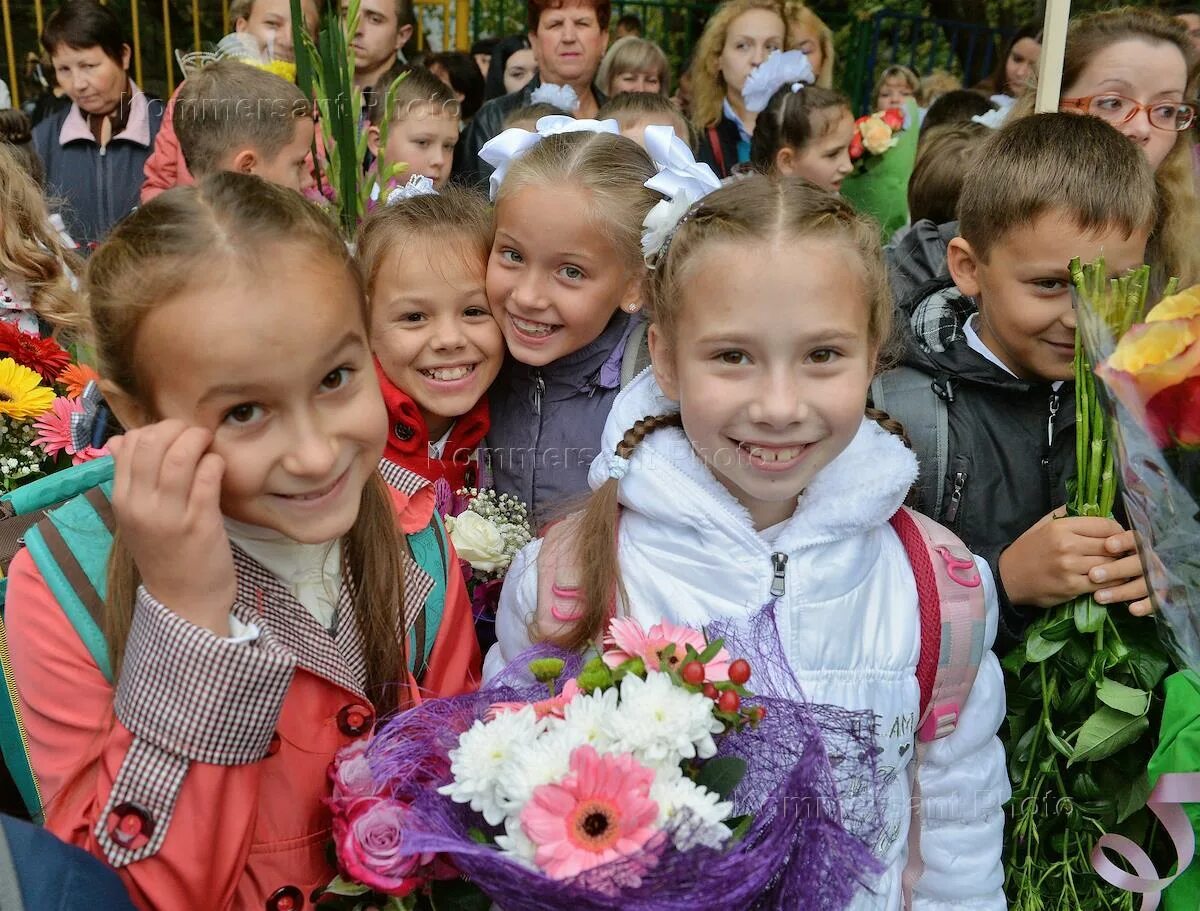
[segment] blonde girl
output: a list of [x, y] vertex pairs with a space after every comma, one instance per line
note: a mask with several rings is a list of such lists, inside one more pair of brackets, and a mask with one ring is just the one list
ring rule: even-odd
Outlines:
[[[1155, 269], [1155, 285], [1160, 288], [1168, 276], [1177, 276], [1184, 288], [1200, 281], [1200, 251], [1195, 244], [1200, 228], [1192, 166], [1192, 133], [1189, 128], [1196, 116], [1197, 60], [1185, 28], [1175, 20], [1152, 10], [1125, 9], [1096, 13], [1076, 19], [1068, 32], [1059, 110], [1101, 117], [1140, 147], [1154, 170], [1159, 197], [1159, 215], [1147, 248], [1146, 259]], [[1011, 117], [1028, 116], [1033, 110], [1034, 91], [1028, 91], [1016, 102]]]
[[700, 134], [699, 159], [712, 167], [720, 178], [728, 177], [737, 165], [749, 161], [751, 140], [755, 124], [755, 114], [746, 109], [741, 92], [748, 74], [773, 52], [784, 48], [787, 40], [787, 25], [781, 5], [773, 0], [729, 0], [717, 9], [709, 19], [695, 49], [691, 66], [691, 118]]
[[803, 3], [790, 0], [784, 4], [785, 18], [788, 24], [787, 45], [788, 50], [799, 50], [809, 58], [812, 67], [817, 76], [816, 85], [826, 89], [833, 89], [835, 61], [835, 52], [832, 31], [815, 12]]
[[[379, 473], [387, 420], [369, 353], [362, 284], [341, 238], [323, 213], [294, 193], [248, 176], [222, 172], [195, 186], [167, 191], [121, 223], [89, 262], [88, 289], [104, 397], [128, 432], [110, 442], [116, 458], [111, 484], [75, 500], [73, 533], [102, 541], [112, 528], [105, 585], [77, 587], [95, 626], [69, 619], [43, 574], [45, 559], [22, 549], [11, 564], [5, 622], [29, 749], [51, 831], [115, 866], [139, 908], [173, 908], [202, 896], [206, 908], [299, 907], [335, 873], [329, 866], [328, 766], [338, 750], [369, 735], [376, 721], [428, 692], [449, 694], [473, 687], [477, 655], [469, 605], [448, 544], [441, 564], [414, 559], [429, 534], [439, 535], [429, 482], [400, 469]], [[437, 589], [446, 592], [441, 622], [424, 610]], [[86, 627], [95, 633], [89, 648], [80, 636]]]
[[[564, 540], [578, 552], [579, 594], [575, 616], [559, 616], [537, 603], [539, 541], [519, 553], [505, 582], [497, 624], [499, 643], [488, 656], [487, 672], [492, 674], [534, 637], [575, 649], [595, 642], [612, 607], [646, 625], [662, 620], [699, 627], [717, 618], [746, 619], [770, 603], [784, 654], [807, 699], [877, 713], [878, 761], [886, 782], [885, 829], [874, 848], [886, 871], [858, 895], [854, 908], [900, 908], [909, 841], [913, 727], [920, 700], [916, 675], [920, 629], [914, 573], [888, 520], [900, 507], [916, 474], [916, 460], [883, 413], [864, 412], [868, 386], [884, 354], [893, 321], [876, 227], [836, 197], [795, 178], [754, 175], [722, 187], [692, 208], [654, 268], [649, 336], [654, 369], [627, 386], [612, 409], [590, 480], [596, 491]], [[995, 735], [1005, 711], [1002, 675], [995, 657], [987, 650], [955, 732], [929, 745], [914, 773], [924, 807], [938, 807], [918, 833], [924, 874], [914, 882], [913, 907], [941, 905], [1000, 911], [1006, 907], [1001, 889], [1002, 806], [1009, 793], [1002, 747]], [[986, 562], [975, 560], [988, 605], [985, 650], [996, 633], [997, 603]]]
[[73, 282], [72, 271], [79, 272], [79, 264], [73, 252], [64, 245], [60, 231], [53, 226], [40, 188], [9, 147], [0, 143], [0, 319], [15, 324], [24, 332], [36, 335], [64, 335], [66, 340], [77, 333], [83, 322], [80, 299]]
[[507, 342], [509, 357], [490, 395], [492, 429], [488, 437], [494, 486], [528, 504], [538, 526], [587, 490], [587, 471], [598, 450], [600, 432], [619, 387], [622, 364], [640, 318], [646, 272], [640, 245], [640, 224], [659, 197], [643, 185], [657, 171], [647, 153], [631, 140], [606, 132], [580, 131], [547, 136], [508, 166], [496, 198], [496, 232], [487, 269], [487, 297]]
[[902, 65], [892, 65], [882, 71], [873, 90], [874, 110], [879, 111], [891, 109], [903, 110], [908, 100], [918, 96], [920, 92], [920, 80], [910, 68]]
[[621, 93], [651, 93], [669, 96], [669, 66], [666, 56], [660, 47], [654, 42], [630, 35], [619, 39], [610, 46], [601, 63], [595, 80], [602, 93], [610, 98]]

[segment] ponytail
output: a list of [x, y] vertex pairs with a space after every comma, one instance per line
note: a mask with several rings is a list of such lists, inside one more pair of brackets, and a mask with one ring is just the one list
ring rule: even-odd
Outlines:
[[[580, 575], [580, 618], [549, 637], [551, 644], [576, 652], [600, 638], [613, 606], [627, 605], [628, 600], [621, 577], [617, 551], [617, 538], [619, 515], [619, 478], [611, 475], [590, 497], [584, 509], [578, 516], [576, 554]], [[615, 449], [615, 456], [620, 459], [630, 459], [638, 445], [651, 433], [664, 428], [683, 426], [678, 412], [655, 416], [651, 415], [639, 420], [625, 433]]]

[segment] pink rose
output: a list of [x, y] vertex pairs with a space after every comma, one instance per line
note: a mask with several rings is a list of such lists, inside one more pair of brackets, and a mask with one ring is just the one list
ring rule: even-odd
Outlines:
[[329, 770], [333, 793], [331, 803], [336, 810], [359, 798], [374, 796], [381, 790], [375, 780], [366, 757], [367, 748], [371, 742], [367, 739], [359, 739], [349, 744], [339, 752]]
[[387, 798], [365, 797], [352, 801], [333, 819], [333, 834], [339, 862], [347, 878], [380, 892], [391, 895], [404, 896], [421, 886], [428, 878], [419, 874], [423, 865], [433, 860], [432, 855], [408, 854], [403, 851], [403, 833], [408, 811], [405, 805]]

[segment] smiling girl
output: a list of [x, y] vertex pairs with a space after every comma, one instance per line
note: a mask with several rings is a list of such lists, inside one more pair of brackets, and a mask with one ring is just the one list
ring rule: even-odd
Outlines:
[[[426, 480], [396, 467], [380, 474], [387, 418], [370, 356], [361, 283], [339, 235], [324, 214], [292, 192], [244, 175], [221, 173], [193, 187], [169, 190], [123, 222], [89, 262], [88, 287], [104, 396], [128, 432], [110, 442], [116, 460], [111, 481], [62, 506], [67, 538], [53, 515], [39, 527], [57, 557], [22, 549], [11, 564], [5, 620], [30, 755], [52, 832], [116, 867], [139, 908], [298, 908], [334, 875], [326, 857], [330, 823], [327, 768], [338, 750], [369, 735], [377, 720], [429, 693], [450, 695], [474, 686], [478, 656], [461, 575], [433, 511], [433, 491]], [[100, 578], [78, 576], [61, 604], [52, 568], [78, 563], [67, 539], [91, 541], [83, 560]]]
[[574, 132], [548, 136], [511, 164], [496, 198], [496, 232], [487, 270], [487, 294], [511, 355], [491, 393], [492, 427], [488, 442], [496, 489], [528, 504], [537, 525], [587, 489], [587, 472], [599, 444], [600, 432], [618, 388], [623, 357], [641, 304], [646, 269], [641, 254], [639, 226], [658, 197], [643, 185], [656, 171], [646, 152], [631, 140], [607, 133]]
[[491, 424], [486, 394], [496, 377], [504, 357], [504, 341], [485, 294], [485, 274], [493, 236], [493, 219], [487, 199], [473, 191], [451, 187], [442, 193], [416, 196], [377, 209], [365, 222], [359, 235], [358, 255], [367, 283], [371, 340], [390, 421], [385, 458], [432, 481], [438, 490], [440, 513], [455, 512], [453, 494], [465, 487], [481, 487], [478, 449]]
[[983, 662], [955, 731], [913, 757], [913, 733], [920, 703], [916, 669], [920, 645], [916, 582], [892, 521], [917, 474], [916, 461], [885, 414], [865, 411], [867, 391], [891, 331], [892, 314], [876, 227], [836, 197], [798, 179], [754, 175], [727, 185], [694, 206], [654, 265], [649, 336], [654, 368], [629, 384], [612, 408], [590, 479], [595, 491], [565, 542], [577, 550], [578, 612], [569, 617], [538, 601], [540, 540], [516, 556], [502, 593], [497, 624], [499, 643], [488, 655], [487, 673], [496, 673], [535, 636], [575, 650], [592, 644], [614, 610], [647, 627], [662, 620], [699, 628], [716, 619], [745, 620], [770, 604], [786, 661], [808, 700], [876, 712], [880, 770], [887, 784], [884, 831], [874, 848], [887, 870], [851, 906], [857, 909], [902, 907], [901, 873], [908, 861], [912, 764], [928, 817], [918, 839], [925, 872], [914, 881], [913, 907], [1004, 908], [1000, 855], [1007, 782], [1003, 751], [995, 734], [1005, 712], [1001, 666], [987, 649], [996, 632], [997, 606], [986, 563], [976, 561], [987, 604]]

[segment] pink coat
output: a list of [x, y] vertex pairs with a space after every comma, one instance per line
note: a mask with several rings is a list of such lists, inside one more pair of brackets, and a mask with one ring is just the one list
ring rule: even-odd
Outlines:
[[[235, 548], [239, 591], [233, 614], [261, 629], [258, 641], [231, 643], [189, 624], [140, 589], [120, 677], [115, 688], [107, 682], [49, 590], [26, 550], [11, 564], [5, 622], [33, 767], [39, 780], [49, 829], [115, 866], [140, 909], [168, 911], [311, 908], [311, 894], [335, 875], [325, 859], [330, 833], [327, 769], [337, 750], [371, 732], [375, 711], [362, 692], [362, 645], [355, 623], [340, 623], [335, 637], [323, 630], [270, 573]], [[420, 690], [429, 695], [448, 695], [473, 689], [478, 683], [479, 653], [461, 573], [451, 570], [443, 620]], [[432, 486], [405, 471], [395, 496], [401, 527], [410, 532], [425, 527], [433, 510]], [[405, 573], [405, 619], [411, 626], [433, 582], [410, 560]], [[350, 594], [343, 590], [340, 616], [353, 616]], [[452, 549], [447, 564], [457, 566]]]
[[168, 102], [161, 126], [155, 139], [153, 151], [144, 166], [145, 180], [141, 187], [140, 200], [143, 205], [162, 192], [173, 187], [191, 185], [194, 181], [187, 167], [174, 127], [174, 112], [176, 101], [183, 84], [182, 82]]

